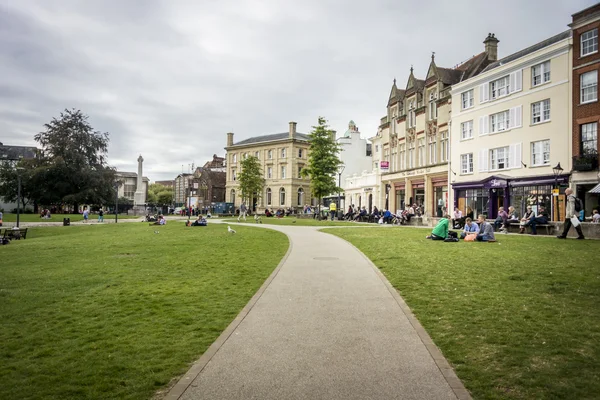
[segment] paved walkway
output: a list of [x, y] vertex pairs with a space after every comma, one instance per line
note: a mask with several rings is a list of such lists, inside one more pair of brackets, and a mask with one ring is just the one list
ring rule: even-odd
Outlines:
[[345, 241], [311, 227], [269, 226], [288, 235], [292, 244], [286, 257], [237, 318], [169, 393], [166, 399], [278, 399], [346, 399], [471, 399], [451, 368], [397, 293], [379, 271], [361, 252]]

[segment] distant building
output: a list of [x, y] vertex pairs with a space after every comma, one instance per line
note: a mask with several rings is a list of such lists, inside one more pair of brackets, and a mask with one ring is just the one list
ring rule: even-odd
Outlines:
[[225, 158], [223, 157], [218, 157], [215, 153], [212, 160], [205, 163], [203, 167], [202, 168], [201, 166], [202, 170], [207, 170], [219, 172], [226, 172], [226, 165]]
[[158, 184], [159, 184], [168, 188], [174, 188], [174, 181], [172, 180], [163, 180], [161, 181], [156, 181], [153, 183]]
[[[5, 145], [2, 143], [0, 143], [0, 163], [5, 162], [16, 162], [22, 159], [31, 159], [36, 157], [38, 149], [36, 147], [26, 146], [15, 146]], [[17, 207], [17, 202], [5, 202], [3, 198], [0, 197], [0, 209], [7, 211], [11, 211]]]
[[194, 174], [188, 173], [182, 173], [177, 176], [174, 181], [174, 189], [173, 200], [176, 207], [188, 206], [189, 202], [188, 197], [193, 188], [192, 184], [194, 176]]
[[312, 203], [310, 193], [310, 179], [300, 177], [300, 171], [308, 161], [309, 139], [308, 135], [296, 132], [296, 122], [289, 122], [289, 132], [254, 137], [234, 143], [234, 133], [227, 133], [226, 158], [227, 165], [226, 180], [226, 201], [234, 204], [237, 209], [242, 201], [237, 180], [237, 176], [240, 171], [240, 163], [245, 157], [252, 156], [257, 157], [263, 169], [263, 174], [266, 184], [263, 192], [251, 200], [251, 209], [256, 209], [261, 212], [266, 208], [296, 208], [301, 211], [304, 205]]
[[[353, 202], [367, 206], [368, 211], [372, 208], [373, 202], [373, 192], [376, 182], [372, 182], [372, 178], [364, 181], [365, 185], [355, 186], [361, 180], [357, 179], [348, 180], [348, 178], [361, 176], [372, 171], [372, 145], [365, 139], [361, 138], [361, 134], [354, 121], [350, 120], [347, 131], [336, 140], [341, 146], [341, 150], [339, 157], [343, 164], [342, 174], [337, 176], [338, 182], [343, 189], [345, 194], [342, 200], [346, 200], [339, 206], [346, 207]], [[346, 192], [352, 186], [351, 193]]]
[[[137, 188], [137, 179], [138, 173], [133, 172], [116, 171], [115, 176], [123, 183], [119, 186], [118, 193], [118, 198], [124, 197], [133, 202]], [[142, 177], [142, 187], [141, 191], [145, 193], [147, 198], [148, 187], [150, 180], [146, 177]]]

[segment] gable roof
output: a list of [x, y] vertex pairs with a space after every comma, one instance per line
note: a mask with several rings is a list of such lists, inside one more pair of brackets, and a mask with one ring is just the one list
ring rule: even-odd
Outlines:
[[406, 90], [398, 89], [396, 85], [396, 81], [394, 78], [394, 81], [389, 98], [388, 103], [388, 107], [392, 105], [397, 103], [403, 99]]
[[[284, 132], [286, 133], [281, 133], [252, 137], [233, 144], [233, 146], [245, 145], [259, 143], [274, 141], [284, 140], [289, 138], [289, 132]], [[305, 141], [309, 141], [308, 135], [301, 133], [296, 132], [294, 135], [295, 140]]]
[[572, 32], [571, 30], [567, 30], [524, 49], [510, 55], [492, 63], [485, 68], [482, 72], [486, 72], [510, 62], [514, 61], [520, 58], [551, 45], [565, 39], [571, 37]]

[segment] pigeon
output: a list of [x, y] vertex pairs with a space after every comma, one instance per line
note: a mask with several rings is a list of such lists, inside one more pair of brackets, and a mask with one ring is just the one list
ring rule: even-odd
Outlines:
[[156, 234], [160, 234], [158, 233], [160, 232], [155, 230], [154, 233]]
[[237, 232], [234, 230], [229, 226], [228, 227], [228, 232], [232, 234], [234, 234]]

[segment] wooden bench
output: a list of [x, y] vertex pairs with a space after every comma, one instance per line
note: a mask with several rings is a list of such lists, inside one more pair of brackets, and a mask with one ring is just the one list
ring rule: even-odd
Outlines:
[[7, 228], [4, 232], [3, 237], [4, 238], [11, 240], [18, 240], [22, 238], [25, 239], [27, 234], [28, 228], [11, 229]]
[[[551, 235], [553, 234], [555, 229], [555, 225], [550, 223], [546, 223], [548, 224], [536, 224], [537, 229], [541, 228], [545, 228], [546, 232], [546, 235]], [[509, 232], [514, 231], [512, 232], [518, 233], [520, 229], [520, 223], [517, 221], [510, 221], [508, 224], [508, 230]], [[526, 231], [530, 231], [530, 226], [526, 226]]]

